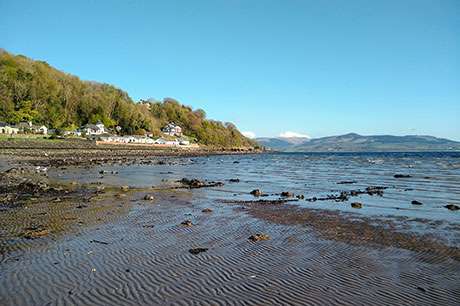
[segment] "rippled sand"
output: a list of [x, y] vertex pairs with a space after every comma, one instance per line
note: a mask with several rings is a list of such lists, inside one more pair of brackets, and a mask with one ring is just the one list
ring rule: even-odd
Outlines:
[[[261, 206], [233, 204], [228, 199], [252, 199], [240, 194], [238, 188], [257, 187], [254, 183], [228, 184], [223, 188], [185, 189], [158, 189], [159, 181], [173, 174], [161, 175], [149, 178], [149, 182], [158, 188], [148, 188], [143, 177], [144, 187], [127, 192], [125, 197], [116, 197], [108, 191], [89, 206], [77, 210], [74, 203], [50, 206], [45, 203], [0, 212], [2, 227], [2, 245], [3, 252], [0, 264], [0, 305], [457, 305], [460, 298], [460, 265], [457, 245], [449, 245], [446, 241], [399, 229], [407, 220], [392, 219], [383, 225], [379, 218], [374, 225], [366, 212], [361, 217], [338, 212], [328, 213], [297, 203], [278, 206]], [[40, 223], [59, 219], [66, 224], [46, 237], [30, 240], [14, 237], [21, 230], [13, 230], [28, 225], [28, 220], [39, 213]], [[253, 242], [247, 238], [256, 233], [264, 233], [270, 236], [270, 240]], [[81, 175], [88, 180], [96, 180], [99, 168]], [[207, 248], [206, 252], [193, 255], [188, 250], [196, 247]], [[378, 231], [392, 228], [383, 237], [389, 241], [379, 241]], [[194, 226], [184, 226], [180, 223], [189, 218]], [[218, 173], [207, 174], [211, 180], [223, 175]], [[125, 183], [125, 174], [120, 172], [119, 184]], [[146, 193], [154, 196], [154, 201], [144, 200]], [[350, 231], [350, 236], [340, 237], [344, 231]], [[116, 180], [116, 177], [106, 176], [103, 180]], [[354, 222], [364, 222], [365, 226], [356, 226]], [[440, 247], [435, 250], [425, 246], [431, 245]], [[201, 212], [206, 208], [212, 208], [212, 212]], [[183, 175], [174, 167], [175, 175]], [[187, 170], [187, 165], [177, 166]]]

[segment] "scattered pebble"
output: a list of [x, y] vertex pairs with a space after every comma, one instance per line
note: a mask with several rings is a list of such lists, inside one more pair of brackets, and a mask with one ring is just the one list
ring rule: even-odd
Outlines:
[[200, 253], [208, 251], [208, 248], [191, 248], [193, 249], [189, 249], [189, 253], [194, 254], [192, 255], [196, 255]]
[[248, 239], [254, 242], [268, 240], [271, 238], [266, 234], [258, 233], [257, 234], [251, 235]]
[[351, 206], [352, 208], [356, 208], [358, 209], [362, 208], [362, 203], [358, 202], [353, 202], [352, 204], [351, 202]]

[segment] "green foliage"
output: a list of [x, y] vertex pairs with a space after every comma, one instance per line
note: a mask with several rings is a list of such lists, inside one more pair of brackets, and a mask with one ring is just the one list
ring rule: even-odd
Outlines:
[[190, 107], [182, 105], [177, 101], [171, 98], [166, 98], [162, 102], [151, 99], [138, 104], [134, 103], [127, 93], [111, 85], [85, 81], [81, 81], [79, 78], [54, 69], [45, 62], [32, 60], [20, 55], [16, 56], [0, 50], [0, 121], [15, 123], [22, 121], [31, 121], [38, 124], [44, 124], [51, 128], [62, 130], [74, 129], [87, 123], [95, 123], [100, 120], [109, 128], [120, 126], [123, 132], [129, 134], [142, 134], [149, 131], [157, 135], [161, 135], [160, 128], [172, 121], [180, 125], [183, 129], [185, 134], [203, 144], [224, 147], [254, 146], [255, 143], [244, 137], [233, 124], [226, 124], [206, 119], [206, 114], [202, 109], [194, 110]]

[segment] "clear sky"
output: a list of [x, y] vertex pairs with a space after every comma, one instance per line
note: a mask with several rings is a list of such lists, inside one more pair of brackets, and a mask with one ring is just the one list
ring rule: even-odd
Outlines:
[[211, 119], [234, 122], [243, 131], [250, 131], [259, 136], [276, 136], [287, 131], [305, 134], [316, 137], [354, 132], [362, 134], [426, 134], [460, 140], [460, 0], [434, 0], [357, 1], [349, 0], [223, 0], [105, 1], [101, 0], [55, 1], [0, 0], [0, 46], [8, 51], [46, 61], [56, 67], [84, 79], [111, 83], [127, 91], [133, 99], [172, 97], [195, 108], [203, 108]]

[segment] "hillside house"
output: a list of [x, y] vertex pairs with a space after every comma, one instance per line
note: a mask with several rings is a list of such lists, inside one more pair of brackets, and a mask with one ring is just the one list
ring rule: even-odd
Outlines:
[[0, 122], [0, 134], [7, 134], [9, 135], [16, 134], [20, 131], [19, 130], [18, 128], [3, 122]]
[[175, 122], [171, 122], [167, 124], [162, 130], [163, 133], [172, 136], [182, 136], [182, 128], [174, 123]]
[[25, 122], [27, 121], [23, 121], [21, 122], [14, 127], [17, 128], [19, 132], [23, 133], [27, 133], [40, 134], [47, 135], [48, 133], [48, 128], [44, 125], [33, 125], [31, 121]]
[[106, 133], [106, 130], [104, 124], [100, 121], [99, 121], [95, 124], [86, 124], [82, 129], [83, 132], [88, 136], [97, 135], [101, 135]]

